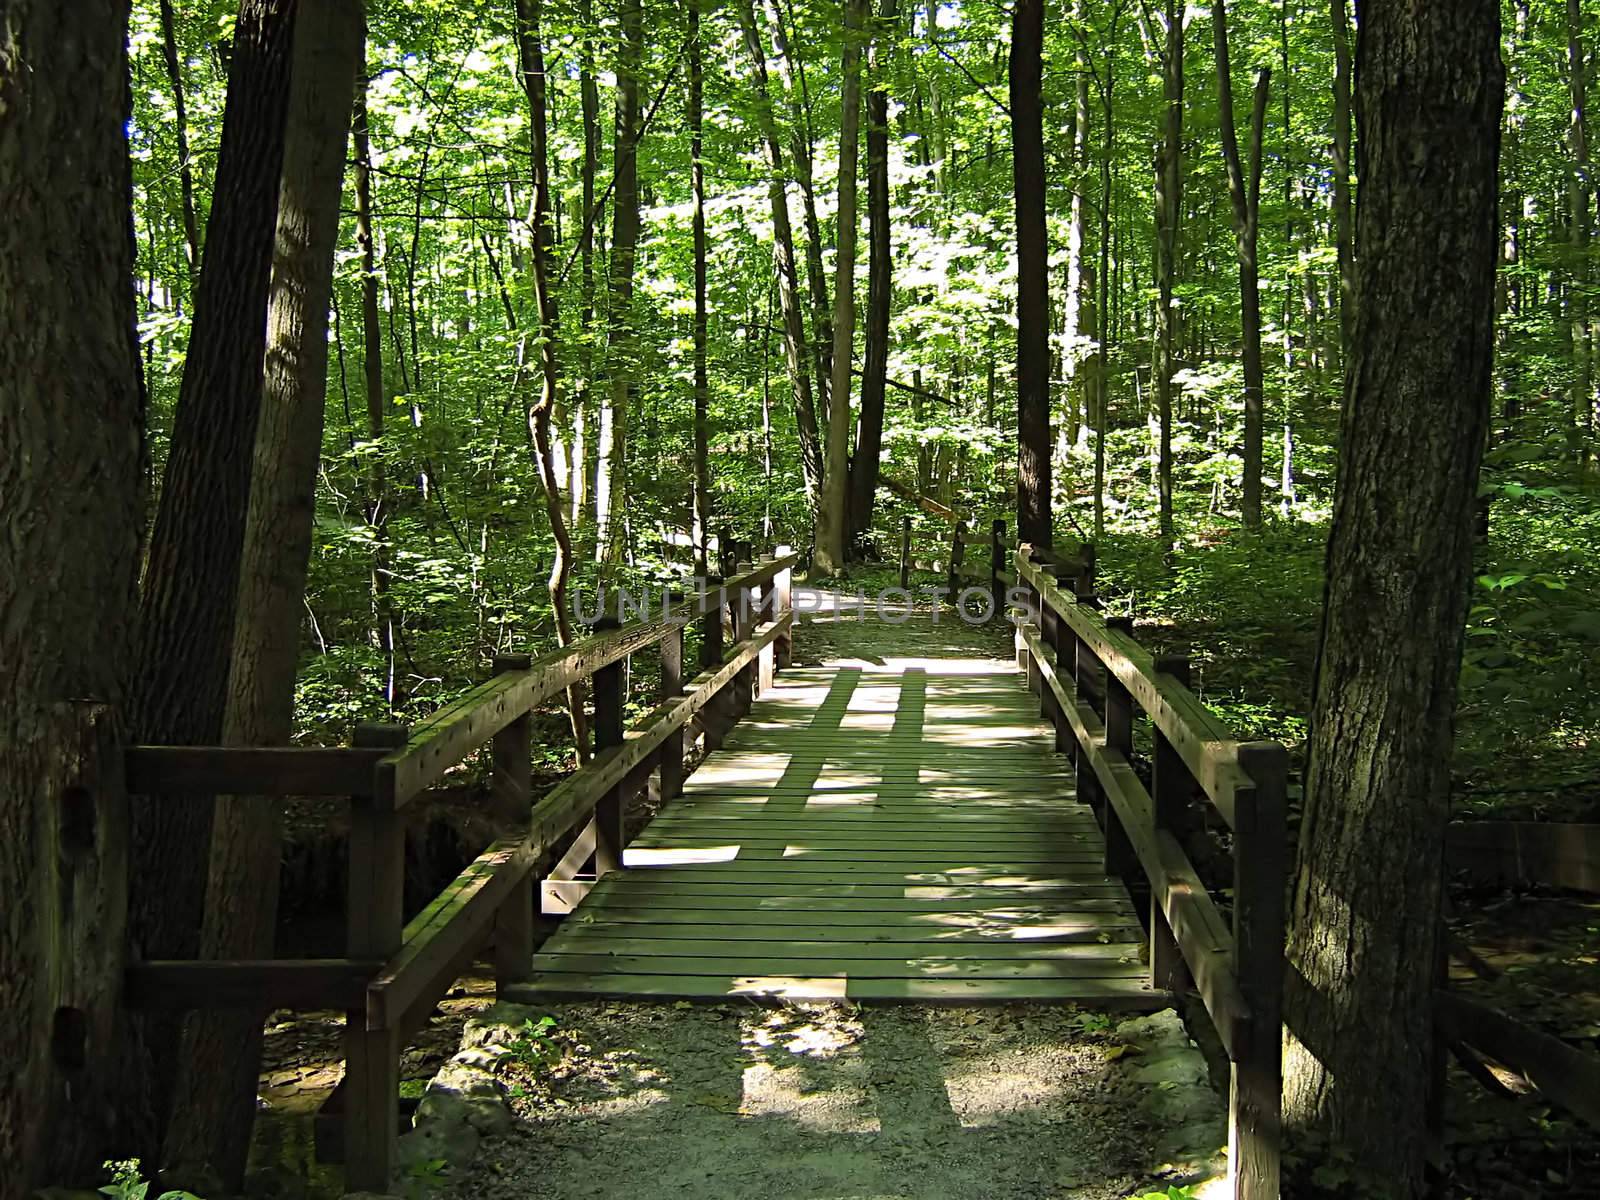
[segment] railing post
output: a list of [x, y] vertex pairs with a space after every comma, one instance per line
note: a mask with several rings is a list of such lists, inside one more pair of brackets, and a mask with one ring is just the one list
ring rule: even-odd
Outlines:
[[[684, 775], [684, 730], [681, 726], [667, 736], [660, 749], [657, 769], [651, 780], [651, 798], [653, 807], [681, 795]], [[675, 626], [664, 635], [659, 644], [660, 664], [660, 700], [667, 701], [683, 693], [683, 626]]]
[[[756, 621], [755, 588], [740, 585], [731, 598], [731, 624], [736, 653], [751, 637]], [[740, 668], [729, 686], [731, 723], [741, 719], [749, 709], [756, 686], [756, 664], [752, 662]]]
[[[722, 575], [707, 576], [701, 598], [699, 663], [702, 670], [714, 669], [722, 664], [724, 654], [723, 616], [725, 605]], [[726, 705], [725, 694], [720, 694], [711, 698], [699, 713], [699, 724], [703, 734], [704, 748], [707, 754], [718, 748], [726, 732], [724, 716]]]
[[1278, 1200], [1280, 1175], [1282, 1066], [1281, 1053], [1284, 958], [1287, 754], [1281, 743], [1258, 741], [1238, 747], [1238, 764], [1255, 786], [1236, 793], [1234, 840], [1234, 957], [1240, 988], [1251, 1016], [1243, 1042], [1232, 1059], [1229, 1118], [1229, 1158], [1237, 1200]]
[[[595, 671], [593, 676], [594, 744], [596, 755], [624, 741], [625, 661], [620, 659]], [[595, 810], [596, 835], [594, 857], [594, 876], [597, 881], [609, 872], [621, 869], [624, 843], [626, 781], [621, 781], [608, 790], [597, 802]], [[600, 633], [620, 628], [620, 622], [615, 615], [607, 613], [594, 623], [595, 632]]]
[[[509, 983], [525, 980], [530, 975], [533, 952], [533, 915], [536, 888], [534, 874], [531, 870], [517, 883], [496, 914], [494, 928], [496, 990]], [[525, 814], [532, 810], [531, 752], [532, 748], [532, 724], [530, 715], [525, 712], [493, 737], [491, 750], [493, 789], [502, 810]], [[530, 669], [531, 657], [525, 654], [496, 655], [493, 665], [495, 675]]]
[[911, 564], [912, 518], [906, 514], [902, 519], [902, 524], [900, 550], [899, 585], [901, 589], [909, 589]]
[[997, 617], [1003, 617], [1005, 612], [1006, 592], [1001, 579], [1005, 568], [1006, 554], [1005, 544], [1007, 528], [1006, 522], [1002, 519], [997, 519], [992, 522], [991, 537], [990, 587], [993, 609]]
[[959, 608], [962, 577], [961, 571], [964, 562], [965, 546], [964, 542], [965, 528], [965, 521], [958, 519], [954, 527], [947, 573], [947, 602], [953, 607]]
[[[773, 587], [774, 604], [771, 616], [773, 620], [781, 620], [786, 615], [792, 613], [792, 567], [786, 566], [774, 576]], [[776, 637], [773, 643], [775, 668], [780, 671], [789, 667], [792, 657], [792, 627]], [[779, 559], [787, 558], [793, 553], [792, 548], [786, 545], [779, 545], [775, 552]]]
[[[1104, 670], [1105, 697], [1104, 716], [1107, 750], [1120, 753], [1125, 762], [1131, 762], [1133, 747], [1133, 725], [1134, 701], [1128, 690], [1112, 671]], [[1114, 806], [1107, 804], [1103, 806], [1105, 842], [1105, 870], [1108, 875], [1120, 876], [1126, 874], [1134, 864], [1132, 845]], [[1106, 619], [1107, 630], [1123, 633], [1131, 638], [1134, 622], [1132, 616], [1120, 616]]]
[[[395, 1165], [399, 1115], [399, 1035], [396, 1029], [368, 1030], [365, 1010], [348, 1010], [345, 1019], [345, 1190], [387, 1193]], [[399, 950], [403, 937], [404, 825], [399, 813], [378, 807], [371, 796], [352, 797], [349, 841], [346, 916], [346, 954], [354, 959], [387, 960]], [[410, 731], [404, 725], [363, 723], [354, 732], [352, 743], [356, 747], [398, 749], [405, 745]]]
[[[1039, 586], [1033, 593], [1036, 599], [1041, 643], [1053, 649], [1058, 645], [1061, 620], [1053, 605], [1048, 602], [1044, 588]], [[1056, 734], [1056, 743], [1059, 748], [1064, 716], [1053, 692], [1047, 686], [1041, 686], [1039, 690], [1041, 716], [1048, 720]], [[1039, 563], [1037, 567], [1042, 584], [1050, 582], [1055, 576], [1056, 568], [1053, 564]], [[1058, 653], [1056, 665], [1059, 672], [1060, 658]]]
[[[1152, 782], [1153, 822], [1157, 832], [1166, 831], [1181, 842], [1188, 832], [1191, 817], [1192, 779], [1186, 766], [1166, 735], [1157, 727], [1154, 732], [1153, 777]], [[1176, 994], [1191, 990], [1190, 975], [1158, 897], [1153, 892], [1150, 904], [1150, 980], [1153, 987]], [[1188, 655], [1157, 656], [1154, 666], [1157, 674], [1167, 674], [1187, 689], [1191, 680], [1191, 665]]]

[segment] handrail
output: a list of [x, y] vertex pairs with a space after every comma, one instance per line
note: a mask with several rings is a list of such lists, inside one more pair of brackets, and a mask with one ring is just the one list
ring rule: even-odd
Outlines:
[[[1119, 875], [1137, 867], [1150, 883], [1151, 985], [1179, 993], [1192, 981], [1233, 1065], [1229, 1105], [1230, 1161], [1234, 1196], [1240, 1200], [1275, 1200], [1279, 1193], [1287, 754], [1277, 742], [1242, 742], [1189, 690], [1187, 659], [1157, 659], [1133, 639], [1131, 618], [1104, 617], [1092, 589], [1092, 558], [1083, 557], [1071, 595], [1053, 577], [1068, 565], [1044, 563], [1034, 548], [1024, 543], [1016, 551], [1017, 577], [1029, 594], [1018, 628], [1018, 658], [1063, 749], [1076, 764], [1078, 799], [1093, 805], [1106, 837], [1106, 872]], [[1233, 828], [1233, 917], [1230, 929], [1182, 847], [1196, 788]], [[1148, 789], [1133, 769], [1134, 715], [1141, 710], [1154, 726], [1154, 772]]]

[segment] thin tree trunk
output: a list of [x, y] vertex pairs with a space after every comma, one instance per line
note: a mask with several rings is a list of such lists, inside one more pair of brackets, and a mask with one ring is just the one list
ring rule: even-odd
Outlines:
[[[574, 552], [562, 504], [551, 437], [551, 423], [559, 392], [558, 334], [559, 322], [550, 269], [553, 240], [550, 225], [549, 142], [547, 118], [547, 77], [543, 52], [541, 0], [516, 0], [519, 56], [522, 81], [530, 112], [533, 183], [533, 273], [538, 324], [541, 389], [539, 397], [528, 411], [528, 421], [546, 505], [546, 511], [556, 549], [547, 583], [560, 645], [567, 646], [574, 640], [567, 589]], [[567, 688], [569, 718], [580, 760], [587, 756], [588, 742], [582, 685]]]
[[595, 70], [594, 32], [596, 24], [591, 0], [578, 0], [578, 13], [581, 30], [580, 85], [580, 116], [583, 129], [583, 153], [581, 179], [584, 219], [580, 222], [579, 241], [580, 269], [579, 378], [571, 406], [573, 418], [571, 506], [571, 522], [581, 529], [584, 515], [593, 511], [589, 461], [590, 443], [586, 437], [593, 405], [595, 287], [594, 270], [594, 238], [595, 190], [599, 153], [599, 101]]
[[[256, 440], [235, 627], [224, 740], [227, 744], [282, 745], [290, 740], [326, 391], [329, 300], [355, 77], [362, 59], [364, 20], [360, 0], [298, 0], [268, 325], [261, 416]], [[195, 1014], [187, 1028], [166, 1161], [209, 1165], [229, 1191], [240, 1191], [255, 1112], [264, 1009]], [[221, 797], [216, 804], [201, 951], [208, 959], [272, 958], [278, 895], [280, 841], [278, 797]]]
[[1494, 275], [1503, 82], [1499, 0], [1366, 0], [1359, 30], [1360, 186], [1358, 298], [1312, 715], [1298, 874], [1294, 888], [1286, 1100], [1290, 1125], [1320, 1124], [1386, 1195], [1422, 1196], [1434, 1051], [1432, 996], [1438, 981], [1445, 828], [1449, 812], [1452, 729], [1472, 563], [1474, 501], [1492, 390]]
[[10, 1198], [50, 1185], [89, 1189], [103, 1181], [102, 1160], [118, 1154], [115, 1101], [127, 869], [120, 745], [132, 654], [142, 514], [144, 399], [135, 333], [134, 250], [128, 146], [127, 0], [10, 0], [0, 27], [0, 177], [6, 181], [6, 213], [0, 235], [0, 374], [7, 382], [0, 414], [0, 482], [7, 532], [0, 544], [0, 641], [7, 700], [0, 708], [0, 917], [0, 1142]]
[[389, 591], [391, 571], [388, 528], [391, 506], [385, 455], [386, 394], [382, 352], [383, 337], [378, 295], [379, 287], [371, 190], [372, 162], [364, 64], [358, 75], [352, 124], [357, 240], [361, 256], [361, 284], [363, 323], [363, 372], [367, 435], [370, 447], [366, 457], [366, 519], [372, 530], [370, 585], [373, 641], [383, 660], [384, 677], [382, 691], [386, 706], [392, 711], [397, 701], [396, 686], [394, 613]]
[[1179, 227], [1182, 215], [1184, 51], [1185, 0], [1167, 0], [1165, 19], [1165, 45], [1162, 55], [1164, 111], [1164, 138], [1157, 155], [1156, 188], [1156, 278], [1158, 293], [1158, 321], [1154, 370], [1155, 378], [1157, 437], [1156, 455], [1160, 537], [1164, 555], [1170, 559], [1175, 543], [1172, 484], [1172, 432], [1176, 341], [1178, 332], [1179, 315], [1174, 296], [1181, 248]]
[[643, 62], [642, 0], [621, 0], [620, 17], [622, 44], [617, 87], [610, 262], [610, 310], [606, 362], [610, 395], [601, 415], [598, 446], [597, 513], [597, 560], [612, 565], [623, 562], [627, 539], [623, 521], [627, 483], [630, 405], [636, 371], [632, 304], [640, 221], [637, 161], [641, 123], [638, 76]]
[[160, 0], [160, 13], [163, 41], [163, 57], [174, 101], [173, 123], [179, 170], [181, 214], [184, 230], [192, 297], [201, 268], [201, 250], [194, 196], [194, 178], [188, 140], [187, 106], [176, 34], [176, 25], [171, 0]]
[[837, 209], [836, 279], [834, 300], [832, 374], [829, 398], [826, 462], [818, 511], [814, 564], [822, 576], [837, 576], [845, 570], [845, 542], [849, 497], [850, 402], [855, 320], [855, 264], [857, 236], [857, 175], [860, 135], [861, 40], [868, 0], [845, 0], [839, 169]]
[[[701, 44], [700, 0], [688, 0], [689, 41], [689, 120], [691, 132], [691, 181], [694, 203], [692, 226], [695, 306], [693, 329], [694, 362], [693, 473], [692, 537], [697, 576], [708, 573], [707, 540], [711, 522], [709, 462], [709, 416], [707, 256], [703, 130], [703, 48]], [[764, 390], [763, 411], [765, 419], [766, 403]]]
[[765, 0], [765, 10], [771, 32], [780, 82], [790, 100], [790, 151], [794, 178], [800, 189], [805, 236], [806, 273], [812, 312], [813, 357], [816, 365], [816, 406], [825, 413], [830, 408], [828, 399], [832, 367], [832, 326], [823, 256], [823, 242], [814, 186], [814, 135], [806, 102], [803, 61], [792, 56], [790, 43], [781, 14], [774, 0]]
[[[1085, 346], [1095, 338], [1092, 326], [1094, 303], [1092, 292], [1094, 272], [1087, 256], [1087, 206], [1089, 126], [1089, 68], [1086, 39], [1078, 42], [1074, 63], [1074, 73], [1071, 172], [1072, 187], [1069, 220], [1067, 268], [1064, 283], [1066, 301], [1063, 307], [1063, 383], [1067, 390], [1067, 420], [1063, 439], [1069, 448], [1077, 445], [1085, 423], [1092, 369]], [[1072, 20], [1082, 22], [1084, 9], [1083, 0], [1075, 0]]]
[[1271, 68], [1262, 68], [1257, 77], [1251, 126], [1248, 164], [1242, 162], [1235, 125], [1226, 0], [1213, 0], [1213, 9], [1222, 146], [1233, 210], [1239, 278], [1244, 386], [1243, 469], [1241, 516], [1245, 528], [1254, 529], [1261, 525], [1264, 424], [1264, 374], [1262, 356], [1258, 245], [1263, 145]]
[[900, 30], [898, 0], [882, 0], [869, 56], [869, 88], [866, 98], [867, 126], [865, 131], [868, 188], [869, 272], [860, 409], [855, 450], [850, 469], [848, 549], [859, 547], [871, 528], [882, 444], [893, 288], [888, 160], [888, 105], [894, 43]]
[[773, 221], [775, 268], [783, 323], [786, 364], [791, 383], [804, 482], [808, 498], [813, 505], [819, 504], [823, 471], [823, 457], [806, 351], [805, 322], [801, 311], [792, 232], [784, 181], [783, 154], [771, 103], [766, 64], [752, 0], [739, 0], [735, 7], [753, 70], [753, 87], [758, 128], [767, 151], [770, 168], [768, 183], [769, 202]]
[[1355, 220], [1352, 197], [1352, 129], [1350, 29], [1347, 0], [1330, 0], [1334, 53], [1332, 167], [1334, 191], [1333, 215], [1339, 279], [1342, 361], [1347, 362], [1354, 350], [1353, 341], [1356, 311]]
[[1018, 266], [1017, 303], [1017, 413], [1018, 469], [1016, 491], [1018, 540], [1046, 548], [1052, 544], [1052, 496], [1049, 367], [1048, 237], [1046, 219], [1042, 88], [1043, 0], [1017, 0], [1014, 6], [1009, 71], [1009, 90], [1013, 137], [1013, 167]]
[[1114, 101], [1115, 83], [1115, 46], [1122, 10], [1120, 3], [1112, 13], [1103, 65], [1104, 77], [1101, 94], [1102, 151], [1100, 161], [1099, 254], [1097, 319], [1099, 328], [1097, 351], [1093, 377], [1095, 438], [1094, 453], [1094, 511], [1093, 536], [1096, 543], [1103, 541], [1105, 533], [1106, 436], [1109, 422], [1109, 358], [1105, 348], [1110, 339], [1112, 314], [1110, 299], [1113, 228], [1112, 223], [1112, 170], [1116, 144]]
[[1574, 376], [1571, 394], [1571, 418], [1574, 456], [1581, 472], [1587, 469], [1592, 456], [1594, 390], [1589, 288], [1592, 273], [1588, 260], [1591, 235], [1591, 205], [1589, 135], [1587, 115], [1587, 83], [1588, 57], [1583, 43], [1584, 21], [1580, 0], [1567, 0], [1566, 24], [1571, 115], [1568, 136], [1573, 163], [1569, 177], [1569, 223], [1574, 266], [1570, 303], [1571, 335]]
[[[268, 290], [278, 201], [292, 38], [292, 0], [242, 0], [235, 29], [229, 87], [201, 280], [165, 473], [143, 577], [138, 662], [132, 705], [134, 736], [158, 744], [216, 744], [223, 735], [254, 443], [261, 401]], [[129, 912], [129, 941], [146, 958], [192, 958], [198, 955], [212, 822], [209, 797], [138, 797], [131, 806], [133, 854]], [[131, 1091], [118, 1108], [142, 1159], [158, 1161], [174, 1086], [179, 1020], [153, 1013], [134, 1020], [133, 1060], [122, 1081]]]

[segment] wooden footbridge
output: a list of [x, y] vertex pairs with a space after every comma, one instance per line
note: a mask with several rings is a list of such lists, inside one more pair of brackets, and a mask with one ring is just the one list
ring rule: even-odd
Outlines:
[[[1230, 1148], [1235, 1195], [1254, 1199], [1278, 1195], [1285, 754], [1278, 744], [1239, 744], [1188, 690], [1185, 662], [1154, 659], [1131, 638], [1130, 623], [1100, 614], [1089, 556], [1055, 560], [1021, 546], [1009, 575], [998, 536], [987, 588], [1017, 616], [1015, 661], [909, 658], [790, 670], [793, 555], [784, 552], [709, 583], [658, 617], [601, 624], [590, 638], [541, 658], [501, 657], [493, 678], [420, 726], [363, 726], [348, 749], [130, 747], [125, 754], [129, 790], [152, 795], [347, 795], [351, 811], [347, 957], [306, 961], [136, 962], [127, 967], [127, 1003], [147, 1006], [344, 1008], [347, 1071], [339, 1092], [348, 1190], [387, 1191], [395, 1165], [400, 1049], [453, 983], [489, 947], [501, 994], [521, 999], [602, 996], [982, 1003], [1072, 1003], [1094, 1008], [1157, 1009], [1193, 993], [1210, 1015], [1232, 1063]], [[406, 806], [486, 745], [499, 798], [529, 813], [527, 829], [492, 846], [409, 921], [402, 900]], [[530, 788], [531, 712], [577, 685], [592, 693], [593, 754], [582, 768], [542, 798]], [[1184, 839], [1206, 806], [1232, 830], [1232, 917], [1225, 917], [1184, 854]], [[629, 659], [648, 653], [659, 661], [658, 703], [630, 725], [623, 720]], [[629, 843], [629, 802], [648, 788], [657, 814]], [[572, 913], [536, 948], [535, 912]], [[685, 630], [699, 670], [685, 679]]]

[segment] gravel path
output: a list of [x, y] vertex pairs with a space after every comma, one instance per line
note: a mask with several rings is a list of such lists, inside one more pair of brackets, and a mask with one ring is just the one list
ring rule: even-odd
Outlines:
[[[440, 1089], [503, 1095], [513, 1120], [476, 1123], [499, 1136], [469, 1139], [453, 1165], [449, 1133], [473, 1118], [438, 1094], [424, 1107], [436, 1124], [404, 1138], [405, 1149], [452, 1197], [575, 1200], [585, 1197], [728, 1200], [1043, 1200], [1056, 1197], [1101, 1200], [1214, 1179], [1225, 1130], [1220, 1103], [1206, 1081], [1202, 1060], [1172, 1013], [1122, 1020], [1060, 1008], [1025, 1007], [974, 1009], [807, 1004], [774, 1008], [609, 1002], [534, 1010], [503, 1005], [469, 1026], [462, 1060], [483, 1069], [476, 1087], [448, 1074]], [[548, 1015], [555, 1026], [530, 1038], [528, 1028]]]

